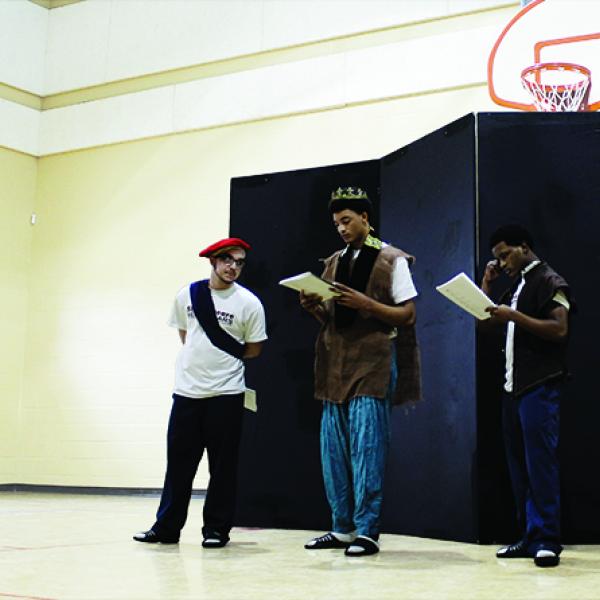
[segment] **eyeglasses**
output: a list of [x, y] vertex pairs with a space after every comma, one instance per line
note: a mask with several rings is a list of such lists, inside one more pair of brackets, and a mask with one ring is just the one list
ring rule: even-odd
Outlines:
[[239, 269], [243, 268], [246, 263], [245, 259], [235, 259], [229, 254], [223, 254], [216, 257], [218, 259], [222, 261], [225, 265], [230, 266], [234, 266]]

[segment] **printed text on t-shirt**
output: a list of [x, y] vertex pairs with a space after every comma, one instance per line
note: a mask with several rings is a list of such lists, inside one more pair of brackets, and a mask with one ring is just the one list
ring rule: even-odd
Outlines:
[[[235, 315], [224, 311], [216, 310], [216, 316], [218, 321], [226, 325], [232, 325], [235, 317]], [[188, 318], [195, 318], [195, 314], [191, 305], [188, 305], [187, 310]]]

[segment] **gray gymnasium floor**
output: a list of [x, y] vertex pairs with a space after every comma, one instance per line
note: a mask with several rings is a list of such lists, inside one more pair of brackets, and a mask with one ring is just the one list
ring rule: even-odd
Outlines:
[[132, 533], [150, 526], [158, 503], [157, 498], [0, 492], [0, 598], [40, 600], [144, 599], [276, 600], [399, 599], [541, 599], [590, 600], [600, 598], [600, 546], [572, 546], [565, 549], [560, 567], [553, 569], [537, 569], [530, 560], [496, 560], [493, 547], [383, 534], [381, 553], [375, 557], [346, 558], [341, 551], [305, 551], [302, 544], [315, 532], [286, 530], [234, 529], [230, 545], [221, 550], [203, 550], [200, 545], [202, 500], [193, 499], [189, 519], [179, 545], [148, 545], [131, 541]]

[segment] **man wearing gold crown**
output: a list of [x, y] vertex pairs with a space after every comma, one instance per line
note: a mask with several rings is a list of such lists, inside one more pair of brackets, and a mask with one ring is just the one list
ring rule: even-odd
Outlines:
[[344, 548], [347, 556], [364, 556], [379, 553], [379, 533], [384, 473], [390, 437], [390, 414], [392, 405], [419, 400], [421, 395], [419, 359], [414, 327], [416, 316], [414, 299], [417, 295], [409, 269], [414, 257], [375, 238], [370, 225], [372, 206], [367, 194], [360, 188], [338, 188], [332, 195], [328, 206], [335, 227], [346, 246], [325, 260], [323, 279], [333, 282], [336, 298], [325, 302], [317, 295], [300, 293], [301, 306], [322, 323], [316, 346], [315, 375], [315, 397], [323, 402], [320, 439], [322, 467], [327, 497], [332, 513], [332, 530], [324, 535], [311, 540], [305, 545], [306, 549]]

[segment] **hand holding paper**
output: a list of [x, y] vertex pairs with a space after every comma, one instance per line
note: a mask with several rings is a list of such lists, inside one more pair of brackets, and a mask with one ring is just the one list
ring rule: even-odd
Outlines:
[[308, 294], [315, 294], [319, 296], [324, 300], [328, 300], [339, 294], [331, 289], [333, 284], [323, 280], [310, 272], [306, 272], [298, 275], [283, 279], [278, 283], [281, 285]]
[[496, 306], [488, 296], [479, 288], [475, 284], [463, 271], [447, 282], [435, 287], [438, 291], [458, 306], [478, 319], [483, 320], [489, 319], [492, 316], [484, 309]]

